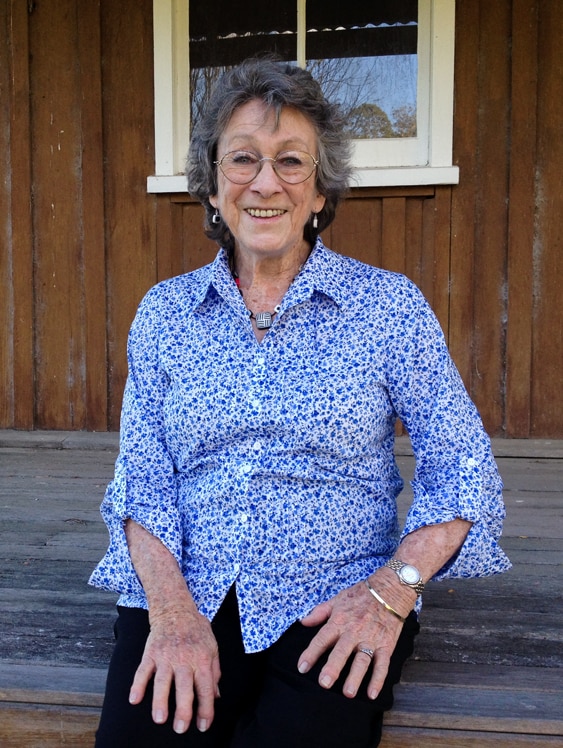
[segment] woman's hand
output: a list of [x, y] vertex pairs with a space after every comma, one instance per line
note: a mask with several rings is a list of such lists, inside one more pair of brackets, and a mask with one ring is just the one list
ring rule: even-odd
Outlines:
[[[324, 652], [331, 650], [327, 661], [319, 674], [319, 684], [326, 689], [331, 688], [351, 656], [355, 653], [349, 674], [344, 684], [343, 693], [350, 698], [355, 697], [366, 672], [372, 667], [372, 672], [367, 691], [369, 698], [376, 699], [382, 687], [389, 667], [389, 662], [402, 628], [402, 623], [372, 597], [365, 583], [361, 582], [341, 592], [330, 600], [315, 607], [312, 612], [300, 622], [306, 626], [315, 626], [326, 622], [299, 658], [298, 668], [301, 673], [307, 672]], [[386, 571], [382, 570], [371, 577], [372, 586], [405, 618], [414, 605], [416, 594], [410, 590], [398, 590], [394, 581], [388, 578]], [[360, 649], [373, 650], [373, 658]]]
[[214, 700], [217, 696], [220, 673], [218, 647], [209, 621], [199, 613], [175, 559], [158, 539], [132, 520], [128, 520], [125, 528], [132, 560], [147, 595], [149, 611], [150, 632], [141, 662], [136, 672], [130, 692], [129, 702], [136, 705], [143, 699], [149, 682], [154, 675], [152, 714], [154, 722], [163, 723], [168, 719], [168, 706], [170, 691], [174, 684], [176, 703], [173, 727], [176, 733], [186, 733], [193, 718], [193, 698], [197, 697], [196, 725], [201, 732], [209, 728], [214, 716]]
[[176, 710], [174, 717], [174, 731], [183, 734], [192, 722], [194, 697], [198, 697], [196, 723], [199, 731], [206, 731], [214, 718], [214, 700], [219, 694], [218, 688], [220, 670], [217, 644], [208, 621], [198, 613], [176, 610], [150, 616], [151, 631], [147, 641], [141, 663], [136, 672], [130, 693], [130, 703], [137, 704], [143, 699], [148, 682], [154, 675], [154, 686], [152, 708], [152, 716], [155, 723], [163, 724], [168, 718], [168, 704], [171, 687], [175, 689]]

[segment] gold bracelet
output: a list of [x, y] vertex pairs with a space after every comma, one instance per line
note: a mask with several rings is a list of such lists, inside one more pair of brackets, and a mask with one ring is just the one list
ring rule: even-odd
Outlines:
[[406, 619], [402, 616], [383, 599], [371, 586], [368, 580], [366, 578], [365, 582], [367, 587], [369, 591], [375, 598], [378, 602], [384, 606], [387, 611], [388, 611], [404, 624]]

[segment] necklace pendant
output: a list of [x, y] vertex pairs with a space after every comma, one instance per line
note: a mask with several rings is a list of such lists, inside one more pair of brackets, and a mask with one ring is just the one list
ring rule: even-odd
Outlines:
[[272, 314], [269, 312], [258, 312], [255, 316], [256, 325], [258, 329], [269, 329], [272, 324]]

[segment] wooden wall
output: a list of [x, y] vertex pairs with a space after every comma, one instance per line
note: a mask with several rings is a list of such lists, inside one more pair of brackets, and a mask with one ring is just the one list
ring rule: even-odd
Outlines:
[[[3, 0], [0, 4], [0, 46], [0, 248], [0, 428], [112, 430], [118, 428], [121, 397], [126, 374], [125, 346], [128, 327], [142, 294], [157, 280], [202, 265], [216, 252], [201, 233], [202, 209], [186, 196], [147, 195], [145, 178], [153, 169], [152, 1], [146, 0]], [[550, 0], [465, 0], [457, 3], [455, 127], [454, 152], [462, 174], [457, 187], [354, 190], [324, 238], [329, 246], [367, 261], [407, 273], [423, 289], [445, 329], [452, 353], [492, 435], [563, 437], [563, 306], [560, 299], [562, 285], [563, 147], [563, 6]]]

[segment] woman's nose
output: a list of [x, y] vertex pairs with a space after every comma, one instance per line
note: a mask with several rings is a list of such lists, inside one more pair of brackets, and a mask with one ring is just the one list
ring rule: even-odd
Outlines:
[[251, 188], [261, 192], [270, 192], [281, 191], [281, 181], [274, 169], [274, 159], [266, 158], [261, 161], [261, 169], [251, 184]]

